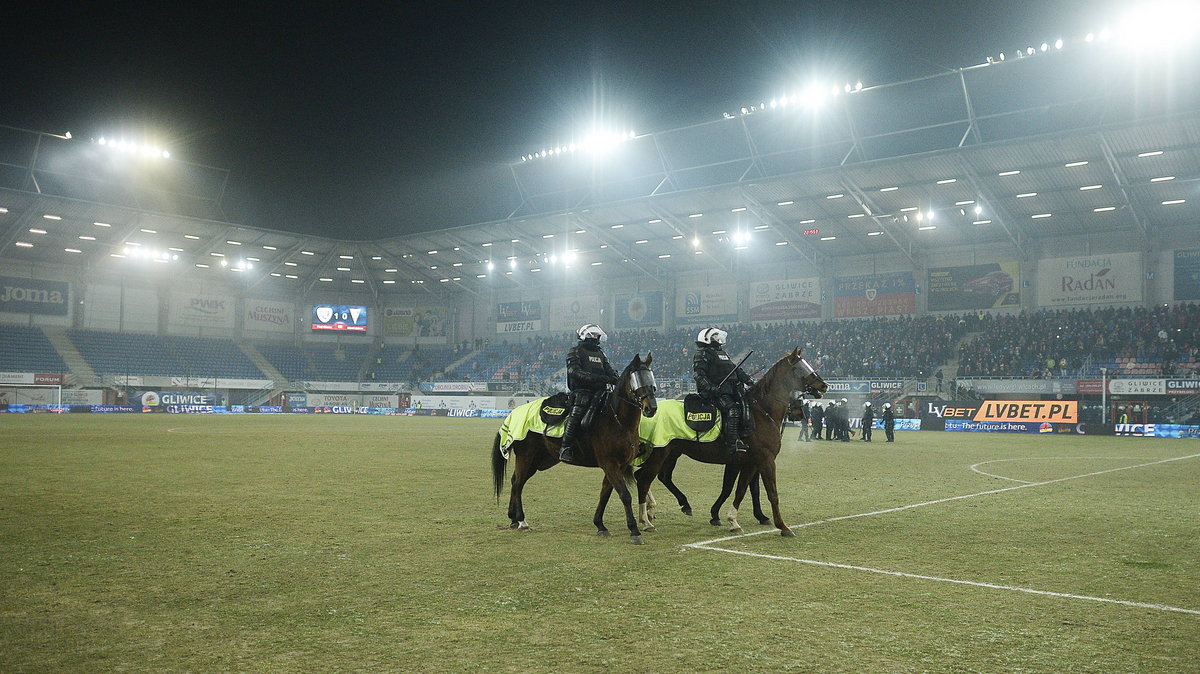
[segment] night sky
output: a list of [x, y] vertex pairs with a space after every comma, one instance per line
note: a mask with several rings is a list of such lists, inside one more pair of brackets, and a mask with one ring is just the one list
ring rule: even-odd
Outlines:
[[486, 197], [506, 177], [505, 164], [541, 147], [568, 139], [594, 122], [647, 133], [710, 120], [809, 78], [881, 84], [981, 62], [991, 53], [1097, 29], [1114, 14], [1114, 3], [1044, 0], [1037, 2], [646, 2], [541, 2], [337, 3], [259, 8], [244, 2], [236, 10], [175, 2], [167, 14], [121, 4], [110, 8], [34, 3], [4, 18], [5, 66], [0, 69], [0, 124], [87, 138], [156, 135], [178, 159], [232, 170], [224, 211], [232, 221], [246, 225], [352, 239], [369, 239], [501, 218], [507, 211]]

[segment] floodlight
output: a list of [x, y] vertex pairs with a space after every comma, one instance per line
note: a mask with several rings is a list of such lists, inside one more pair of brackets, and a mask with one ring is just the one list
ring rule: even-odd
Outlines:
[[1063, 48], [1064, 44], [1063, 40], [1060, 38], [1055, 41], [1054, 46], [1056, 50], [1060, 50]]
[[1196, 27], [1200, 20], [1200, 9], [1195, 2], [1183, 2], [1176, 0], [1164, 0], [1166, 1], [1137, 3], [1121, 19], [1117, 28], [1117, 33], [1122, 43], [1137, 49], [1160, 51], [1183, 45], [1194, 40], [1200, 30]]
[[489, 261], [486, 266], [486, 267], [488, 271], [492, 271], [494, 268], [494, 263], [491, 261]]
[[981, 214], [982, 210], [982, 206], [976, 205], [974, 209], [975, 214]]
[[1151, 183], [1159, 182], [1163, 182], [1173, 180], [1176, 178], [1173, 176], [1164, 176], [1162, 177], [1157, 177], [1150, 180]]

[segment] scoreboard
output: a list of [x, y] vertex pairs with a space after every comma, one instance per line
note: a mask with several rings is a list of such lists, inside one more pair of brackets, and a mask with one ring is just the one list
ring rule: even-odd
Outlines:
[[312, 329], [357, 332], [367, 332], [367, 307], [351, 305], [329, 305], [314, 305], [312, 313]]

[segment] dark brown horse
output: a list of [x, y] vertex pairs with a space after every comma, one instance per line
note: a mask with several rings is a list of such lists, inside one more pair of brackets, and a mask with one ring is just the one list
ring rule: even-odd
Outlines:
[[[631, 486], [634, 482], [631, 465], [639, 450], [638, 430], [641, 416], [653, 416], [657, 409], [654, 378], [651, 368], [652, 356], [648, 354], [644, 362], [638, 354], [625, 368], [614, 391], [600, 409], [589, 429], [579, 437], [583, 465], [602, 468], [606, 485], [617, 490], [625, 509], [633, 544], [643, 544], [632, 507]], [[509, 449], [515, 460], [512, 477], [508, 513], [512, 529], [529, 530], [522, 504], [523, 485], [537, 472], [548, 469], [559, 462], [561, 439], [530, 431], [523, 439], [514, 441]], [[498, 500], [502, 490], [507, 456], [501, 449], [501, 438], [498, 432], [493, 444], [492, 459], [493, 485]], [[598, 514], [595, 520], [599, 535], [609, 535]]]
[[[783, 521], [778, 502], [775, 461], [781, 446], [781, 435], [793, 392], [799, 391], [817, 398], [822, 397], [827, 388], [825, 383], [801, 356], [801, 348], [796, 348], [770, 367], [760, 380], [751, 387], [746, 396], [755, 424], [755, 430], [747, 441], [749, 448], [744, 458], [726, 469], [725, 490], [712, 509], [714, 524], [720, 524], [718, 510], [728, 493], [734, 475], [738, 476], [737, 489], [729, 516], [729, 528], [736, 533], [742, 530], [736, 519], [738, 508], [752, 479], [760, 476], [772, 509], [772, 521], [784, 537], [794, 535]], [[673, 440], [664, 447], [656, 449], [635, 474], [639, 491], [640, 512], [644, 527], [649, 519], [646, 504], [650, 485], [656, 476], [661, 478], [665, 467], [673, 468], [680, 455], [685, 455], [704, 463], [729, 465], [730, 456], [722, 440], [701, 443], [681, 438]], [[672, 488], [669, 471], [663, 483]], [[683, 495], [676, 488], [671, 490], [679, 497]], [[686, 497], [682, 497], [681, 505], [686, 503]]]

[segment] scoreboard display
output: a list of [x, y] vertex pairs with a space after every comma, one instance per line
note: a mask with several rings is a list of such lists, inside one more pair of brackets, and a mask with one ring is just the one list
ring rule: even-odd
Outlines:
[[312, 313], [312, 329], [357, 332], [367, 332], [367, 307], [363, 306], [343, 305], [329, 305], [314, 305]]

